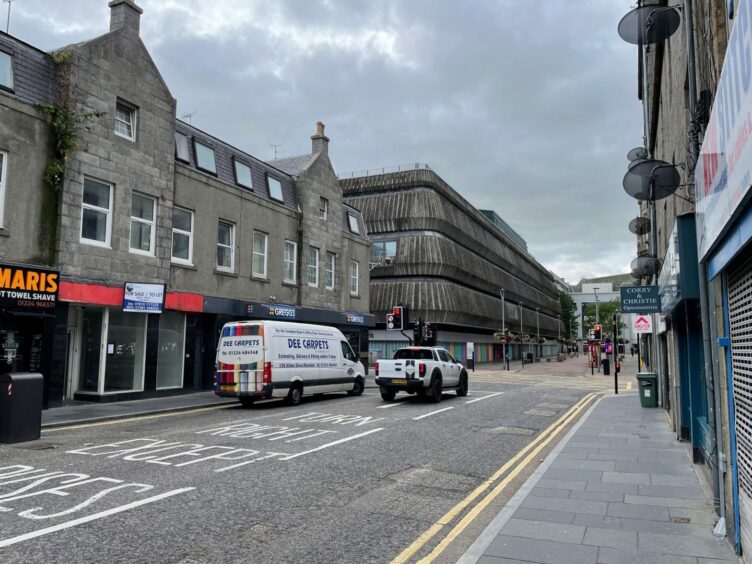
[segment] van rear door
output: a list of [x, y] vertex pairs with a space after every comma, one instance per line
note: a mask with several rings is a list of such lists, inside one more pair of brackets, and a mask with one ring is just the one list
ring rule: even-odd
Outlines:
[[262, 324], [238, 324], [232, 323], [224, 326], [219, 340], [216, 361], [215, 392], [225, 395], [251, 395], [264, 392], [263, 372], [264, 362], [264, 329]]

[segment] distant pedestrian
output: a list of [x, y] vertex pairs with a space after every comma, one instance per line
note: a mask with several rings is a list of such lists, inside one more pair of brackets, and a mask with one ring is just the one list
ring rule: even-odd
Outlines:
[[630, 346], [631, 356], [633, 357], [635, 353], [635, 349], [634, 345], [632, 345]]

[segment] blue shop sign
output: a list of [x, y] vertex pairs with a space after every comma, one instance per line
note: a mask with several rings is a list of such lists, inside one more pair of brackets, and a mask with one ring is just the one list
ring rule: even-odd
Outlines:
[[264, 304], [267, 309], [268, 316], [275, 319], [296, 320], [296, 308], [292, 306], [284, 306], [280, 305]]
[[353, 313], [346, 313], [345, 315], [347, 323], [351, 324], [364, 325], [365, 321], [365, 317], [363, 314]]
[[668, 246], [658, 280], [662, 312], [670, 313], [682, 300], [699, 298], [697, 249], [695, 221], [693, 214], [677, 217], [675, 225], [668, 242]]
[[621, 286], [620, 291], [621, 313], [635, 313], [640, 314], [661, 313], [661, 305], [658, 285], [651, 286]]

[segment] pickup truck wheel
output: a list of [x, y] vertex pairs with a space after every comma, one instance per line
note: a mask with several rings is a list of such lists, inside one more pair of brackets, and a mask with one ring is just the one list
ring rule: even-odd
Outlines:
[[439, 403], [442, 398], [442, 380], [441, 375], [437, 373], [433, 375], [431, 388], [427, 396], [431, 403]]
[[394, 400], [396, 395], [396, 391], [394, 390], [383, 387], [381, 387], [380, 390], [381, 396], [384, 401], [392, 401]]
[[348, 391], [347, 393], [352, 396], [359, 396], [363, 394], [364, 389], [364, 385], [362, 377], [356, 377], [353, 389]]
[[463, 397], [467, 396], [468, 390], [468, 374], [464, 371], [460, 374], [459, 384], [457, 388], [456, 393], [458, 397]]
[[239, 401], [243, 408], [250, 408], [252, 407], [254, 403], [256, 398], [254, 397], [238, 397]]
[[297, 406], [301, 403], [303, 394], [303, 388], [301, 384], [297, 383], [292, 385], [288, 393], [286, 400], [289, 405], [293, 406]]

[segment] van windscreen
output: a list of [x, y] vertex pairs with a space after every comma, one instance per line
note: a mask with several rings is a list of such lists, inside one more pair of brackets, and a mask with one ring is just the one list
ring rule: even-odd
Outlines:
[[401, 349], [396, 351], [393, 358], [396, 359], [425, 360], [433, 360], [433, 355], [431, 349], [409, 348]]

